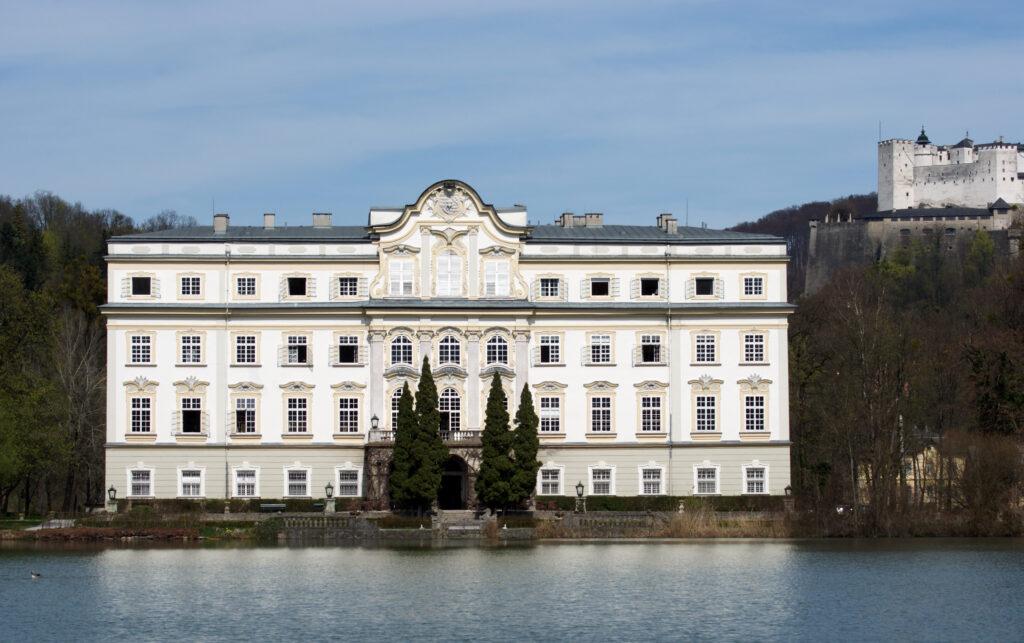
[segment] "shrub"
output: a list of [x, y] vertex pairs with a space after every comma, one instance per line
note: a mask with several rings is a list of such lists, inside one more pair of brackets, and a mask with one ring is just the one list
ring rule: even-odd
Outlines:
[[[699, 510], [705, 508], [715, 511], [782, 511], [784, 507], [784, 499], [780, 496], [615, 496], [587, 496], [586, 501], [586, 511], [677, 511], [681, 503], [686, 511]], [[552, 510], [573, 511], [576, 506], [576, 498], [569, 496], [539, 496], [536, 500], [536, 509], [541, 510]]]

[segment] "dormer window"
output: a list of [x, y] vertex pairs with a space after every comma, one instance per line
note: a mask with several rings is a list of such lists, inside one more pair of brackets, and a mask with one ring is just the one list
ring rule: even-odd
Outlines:
[[503, 260], [501, 261], [489, 261], [485, 262], [485, 296], [505, 297], [509, 296], [510, 288], [509, 263]]
[[293, 296], [304, 297], [307, 293], [307, 279], [304, 277], [287, 277], [287, 292], [288, 296]]
[[152, 277], [131, 277], [131, 296], [150, 296], [152, 292]]
[[610, 295], [610, 279], [601, 277], [602, 278], [592, 278], [590, 285], [591, 296], [596, 297], [606, 297]]
[[409, 296], [413, 295], [413, 282], [414, 264], [412, 259], [392, 259], [390, 262], [390, 276], [389, 293], [393, 296]]
[[695, 293], [698, 296], [714, 296], [714, 278], [710, 277], [699, 277], [694, 279]]

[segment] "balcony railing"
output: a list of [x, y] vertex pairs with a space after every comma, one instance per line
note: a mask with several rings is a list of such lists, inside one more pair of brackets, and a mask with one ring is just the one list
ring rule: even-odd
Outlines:
[[[458, 443], [479, 443], [481, 439], [481, 431], [440, 431], [441, 440], [447, 444]], [[371, 443], [394, 443], [394, 431], [379, 429], [369, 431], [368, 441]]]

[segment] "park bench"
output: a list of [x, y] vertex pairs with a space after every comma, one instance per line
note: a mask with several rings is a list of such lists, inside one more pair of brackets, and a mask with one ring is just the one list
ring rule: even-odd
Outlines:
[[259, 508], [261, 512], [281, 512], [285, 511], [286, 507], [285, 503], [260, 503]]

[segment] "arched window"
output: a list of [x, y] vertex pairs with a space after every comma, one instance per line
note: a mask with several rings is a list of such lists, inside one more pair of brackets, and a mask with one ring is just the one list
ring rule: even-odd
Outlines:
[[445, 251], [438, 256], [436, 276], [437, 280], [437, 295], [441, 297], [456, 297], [462, 295], [462, 262], [460, 256], [452, 251]]
[[407, 336], [398, 336], [392, 341], [391, 348], [391, 364], [412, 364], [413, 359], [412, 354], [412, 342]]
[[454, 336], [448, 335], [441, 339], [438, 347], [440, 364], [461, 364], [460, 343]]
[[441, 418], [440, 429], [443, 432], [459, 431], [461, 427], [461, 402], [457, 391], [452, 388], [445, 388], [439, 399], [439, 410]]
[[508, 343], [502, 336], [493, 336], [487, 341], [486, 348], [486, 364], [508, 364]]
[[390, 427], [392, 431], [396, 431], [398, 422], [399, 406], [400, 400], [402, 396], [403, 389], [401, 387], [395, 390], [391, 398], [391, 423]]

